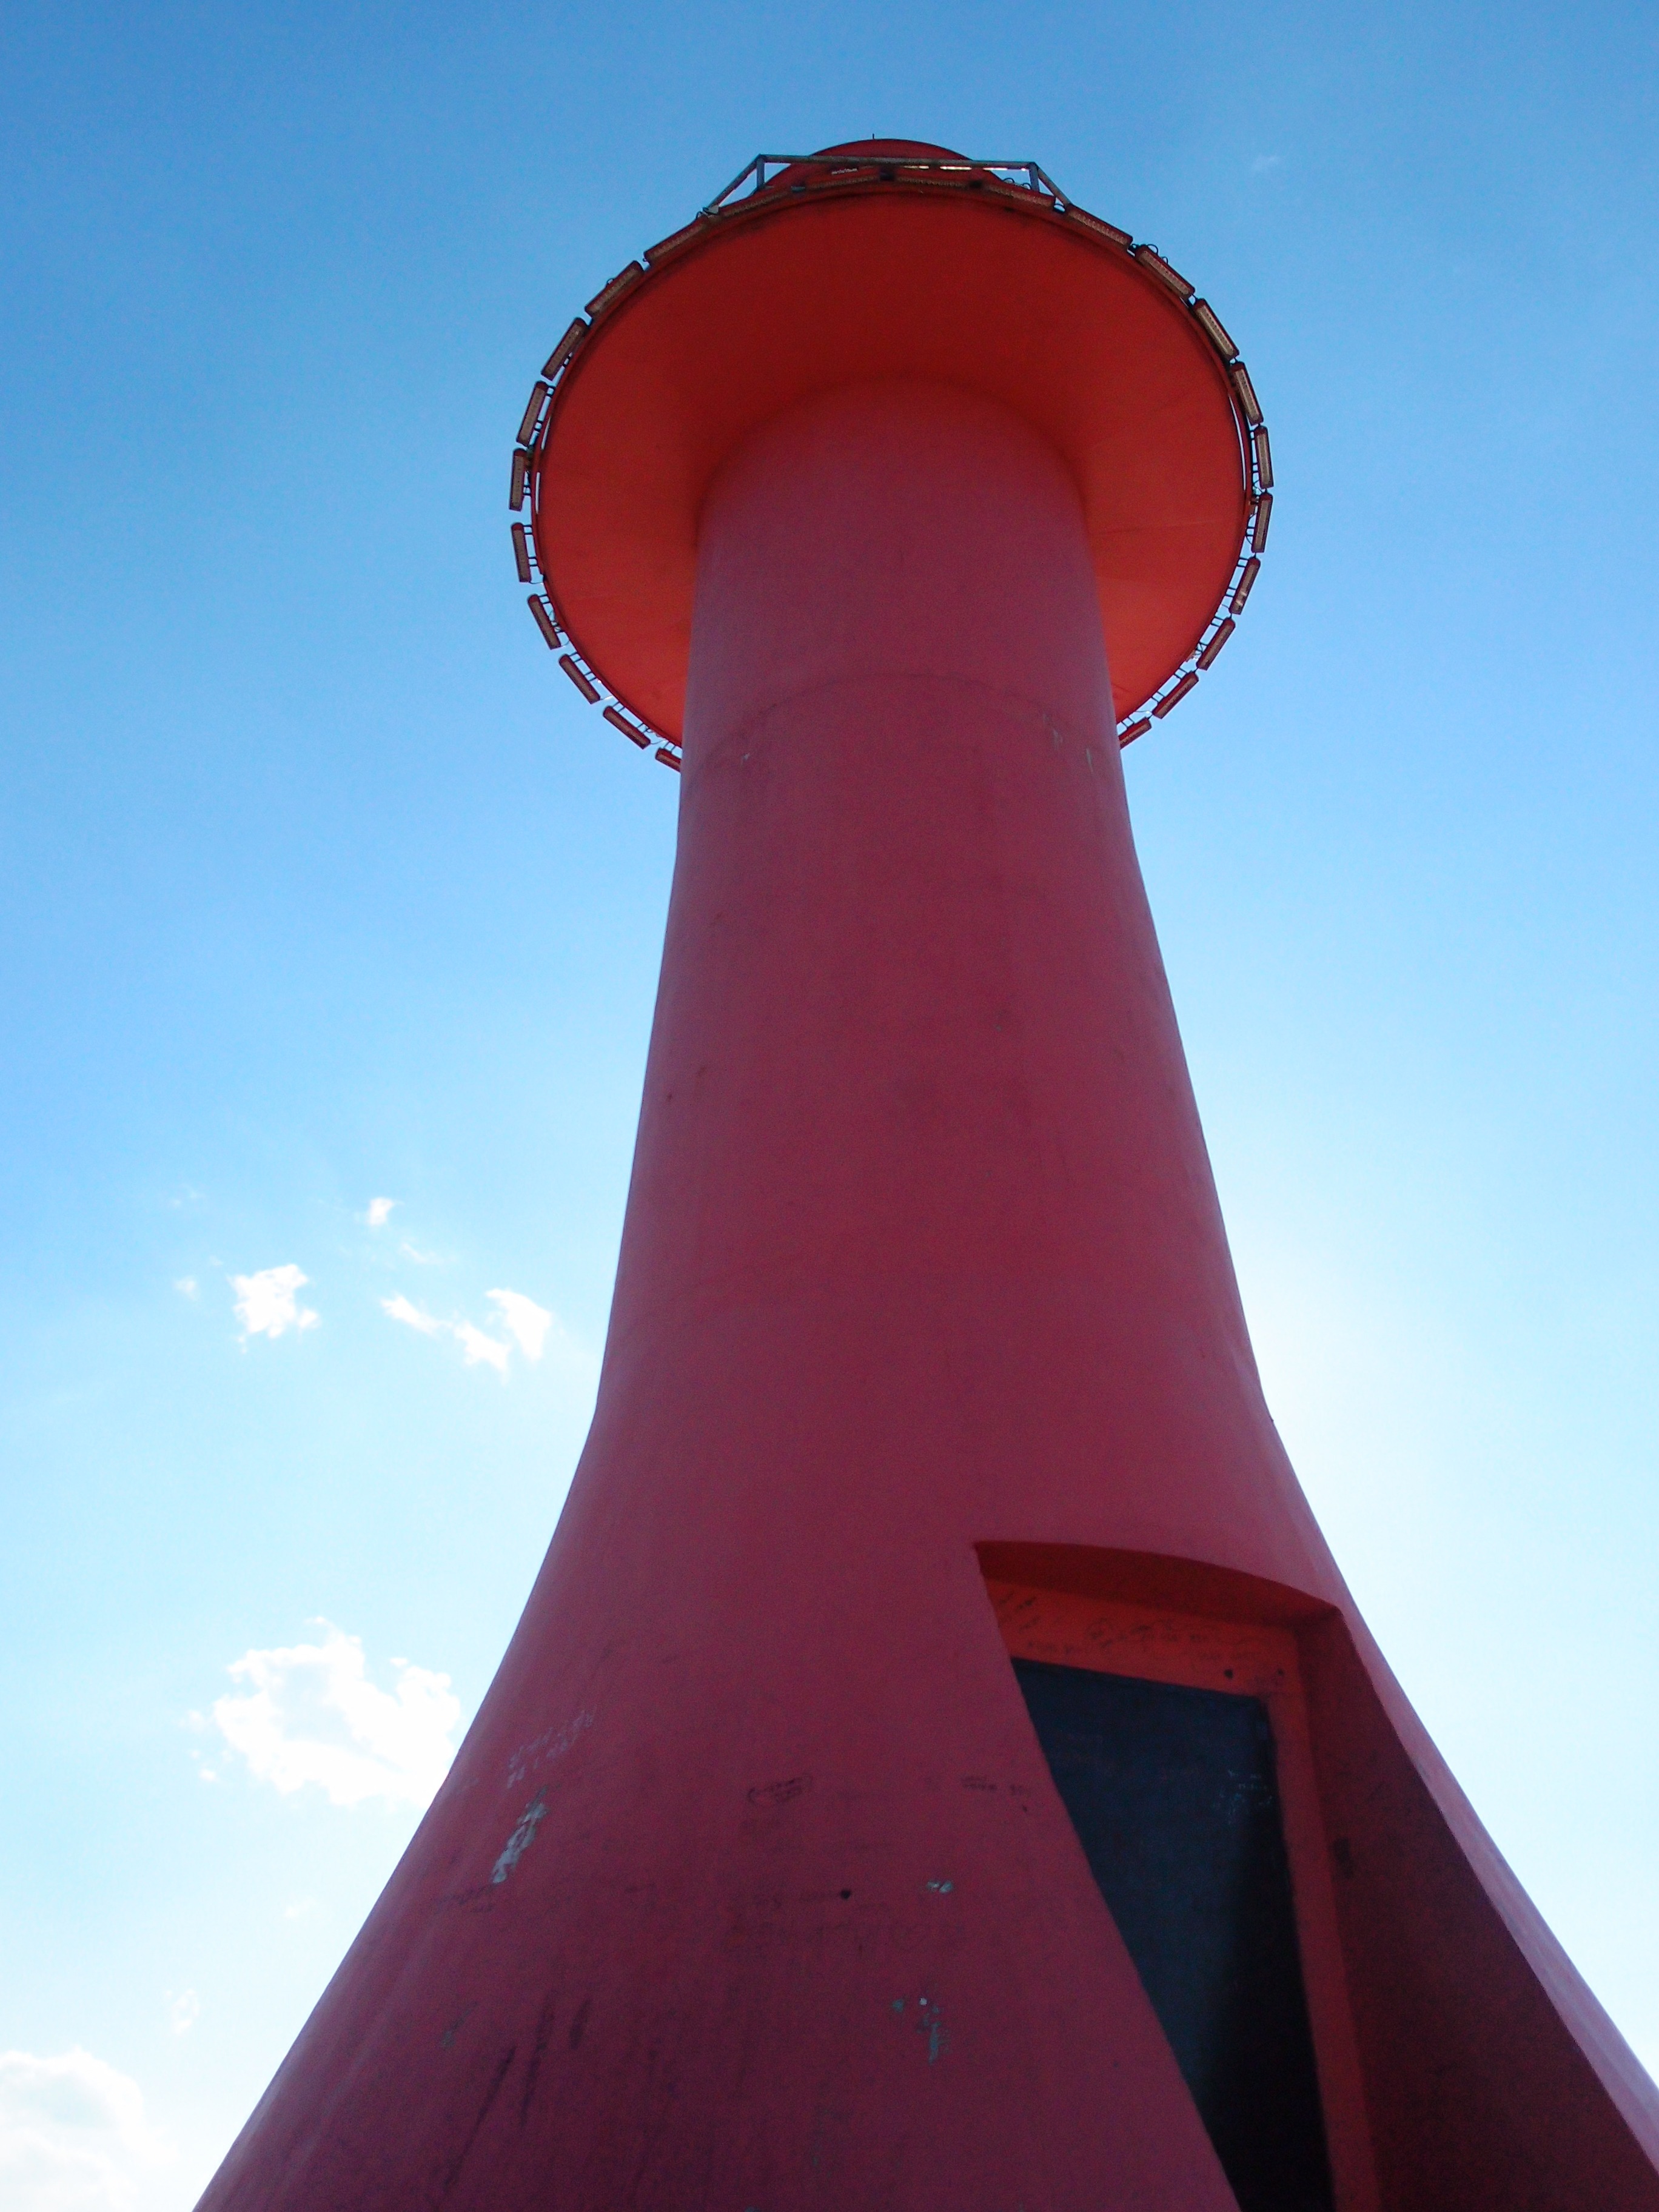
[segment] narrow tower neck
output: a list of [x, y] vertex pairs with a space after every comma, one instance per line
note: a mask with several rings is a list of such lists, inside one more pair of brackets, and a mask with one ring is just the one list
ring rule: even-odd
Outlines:
[[872, 1313], [894, 1298], [953, 1330], [1035, 1330], [1057, 1299], [1170, 1389], [1193, 1353], [1255, 1383], [1206, 1158], [1129, 830], [1097, 599], [1078, 495], [1054, 452], [1010, 411], [951, 387], [897, 381], [845, 388], [772, 421], [737, 453], [714, 484], [702, 531], [678, 856], [611, 1345], [763, 1304]]
[[687, 714], [689, 746], [702, 752], [786, 702], [840, 683], [930, 678], [981, 685], [1046, 711], [1079, 742], [1109, 745], [1114, 726], [1098, 609], [1079, 496], [1060, 457], [1011, 410], [951, 386], [896, 379], [849, 386], [806, 402], [763, 426], [729, 459], [711, 488], [702, 520]]

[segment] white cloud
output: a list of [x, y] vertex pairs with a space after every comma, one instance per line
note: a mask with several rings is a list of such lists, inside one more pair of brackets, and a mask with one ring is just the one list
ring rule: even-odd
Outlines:
[[450, 1326], [417, 1308], [404, 1296], [398, 1294], [380, 1300], [381, 1308], [390, 1317], [427, 1335], [434, 1335]]
[[183, 1297], [193, 1301], [199, 1297], [199, 1286], [195, 1278], [185, 1276], [174, 1280], [173, 1286]]
[[1250, 165], [1252, 173], [1259, 175], [1270, 173], [1284, 167], [1283, 157], [1275, 154], [1260, 155], [1254, 158]]
[[540, 1359], [549, 1330], [555, 1320], [553, 1314], [525, 1295], [505, 1289], [491, 1289], [486, 1295], [497, 1308], [500, 1320], [530, 1361]]
[[490, 1336], [466, 1320], [445, 1321], [425, 1312], [400, 1293], [380, 1300], [381, 1308], [390, 1317], [426, 1335], [453, 1334], [461, 1345], [467, 1365], [489, 1364], [506, 1378], [512, 1346]]
[[228, 1744], [246, 1759], [253, 1774], [287, 1795], [314, 1784], [337, 1805], [352, 1805], [375, 1798], [424, 1808], [434, 1795], [454, 1755], [450, 1736], [461, 1715], [447, 1675], [395, 1660], [396, 1688], [389, 1693], [368, 1680], [362, 1641], [322, 1621], [322, 1642], [248, 1651], [227, 1670], [247, 1689], [216, 1700], [212, 1716]]
[[49, 2057], [15, 2050], [0, 2052], [0, 2200], [10, 2212], [138, 2212], [147, 2180], [173, 2162], [173, 2148], [147, 2118], [137, 2082], [78, 2047]]
[[261, 1334], [275, 1340], [291, 1328], [300, 1332], [319, 1326], [319, 1316], [314, 1310], [298, 1305], [296, 1293], [310, 1279], [295, 1264], [262, 1270], [248, 1276], [235, 1275], [230, 1279], [237, 1295], [234, 1309], [242, 1325], [243, 1340]]
[[172, 1997], [168, 2008], [168, 2017], [173, 2033], [177, 2036], [185, 2034], [200, 2016], [201, 2004], [197, 1992], [192, 1989], [185, 1990]]
[[452, 1324], [455, 1335], [463, 1346], [465, 1361], [468, 1365], [489, 1364], [506, 1379], [512, 1346], [492, 1337], [466, 1320]]
[[417, 1265], [428, 1266], [442, 1264], [441, 1255], [434, 1252], [427, 1252], [420, 1249], [405, 1239], [399, 1245], [399, 1255]]
[[386, 1224], [392, 1210], [400, 1202], [386, 1196], [378, 1196], [371, 1199], [366, 1213], [362, 1218], [371, 1229], [379, 1229]]
[[495, 1334], [465, 1318], [442, 1319], [417, 1306], [401, 1293], [380, 1300], [382, 1310], [392, 1318], [426, 1335], [451, 1334], [461, 1346], [467, 1366], [488, 1365], [506, 1380], [515, 1348], [530, 1362], [539, 1361], [550, 1348], [556, 1365], [574, 1377], [589, 1381], [595, 1362], [565, 1331], [556, 1314], [523, 1293], [499, 1287], [486, 1293], [506, 1337]]

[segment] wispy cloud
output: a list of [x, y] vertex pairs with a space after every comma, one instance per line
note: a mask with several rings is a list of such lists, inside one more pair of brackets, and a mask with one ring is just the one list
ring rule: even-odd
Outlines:
[[234, 1309], [242, 1325], [243, 1341], [260, 1334], [276, 1340], [291, 1329], [301, 1333], [319, 1325], [319, 1313], [298, 1304], [296, 1292], [310, 1280], [297, 1265], [289, 1264], [246, 1275], [232, 1275], [231, 1283], [237, 1294]]
[[380, 1299], [381, 1309], [391, 1317], [425, 1335], [434, 1335], [447, 1329], [449, 1324], [416, 1307], [402, 1293]]
[[321, 1642], [247, 1651], [227, 1670], [245, 1689], [215, 1701], [211, 1715], [226, 1742], [246, 1759], [252, 1772], [286, 1795], [315, 1784], [337, 1805], [352, 1805], [374, 1799], [424, 1808], [434, 1795], [454, 1755], [450, 1736], [461, 1714], [447, 1676], [394, 1658], [395, 1687], [389, 1692], [369, 1680], [361, 1639], [321, 1620]]
[[0, 2201], [15, 2212], [135, 2212], [148, 2179], [173, 2161], [173, 2146], [147, 2118], [142, 2092], [134, 2080], [79, 2047], [47, 2057], [15, 2049], [0, 2052]]
[[422, 1250], [407, 1240], [401, 1242], [398, 1249], [400, 1256], [417, 1265], [430, 1266], [443, 1264], [441, 1255]]
[[389, 1317], [427, 1336], [449, 1334], [460, 1345], [467, 1366], [487, 1365], [506, 1380], [515, 1350], [531, 1362], [541, 1360], [551, 1338], [570, 1367], [586, 1370], [592, 1362], [569, 1338], [554, 1313], [525, 1294], [498, 1287], [486, 1293], [505, 1335], [494, 1334], [466, 1317], [440, 1318], [400, 1294], [380, 1299], [380, 1306]]
[[512, 1350], [511, 1345], [492, 1337], [469, 1321], [462, 1320], [453, 1324], [453, 1332], [463, 1346], [465, 1362], [467, 1365], [489, 1364], [506, 1378]]
[[491, 1289], [486, 1295], [497, 1308], [499, 1319], [529, 1360], [537, 1361], [542, 1357], [548, 1333], [554, 1322], [555, 1316], [526, 1296], [507, 1289]]
[[199, 1298], [199, 1285], [195, 1278], [188, 1275], [175, 1279], [173, 1285], [179, 1293], [189, 1300], [194, 1301]]
[[386, 1224], [392, 1212], [400, 1201], [387, 1196], [376, 1196], [370, 1200], [367, 1211], [362, 1218], [370, 1229], [378, 1229]]
[[1283, 167], [1283, 157], [1276, 154], [1264, 154], [1256, 155], [1251, 161], [1250, 167], [1252, 174], [1261, 175], [1271, 173]]
[[168, 2018], [174, 2036], [180, 2036], [187, 2033], [200, 2016], [201, 2006], [198, 1993], [192, 1989], [188, 1989], [174, 1996], [168, 1992]]

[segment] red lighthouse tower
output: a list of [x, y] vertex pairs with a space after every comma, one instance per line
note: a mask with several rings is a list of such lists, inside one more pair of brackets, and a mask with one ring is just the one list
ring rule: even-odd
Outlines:
[[678, 854], [614, 1307], [593, 1429], [540, 1578], [475, 1726], [402, 1864], [204, 2202], [218, 2212], [1659, 2212], [1659, 2111], [1651, 2088], [1501, 1862], [1386, 1670], [1311, 1517], [1264, 1406], [1130, 830], [1119, 755], [1213, 662], [1254, 583], [1273, 495], [1261, 410], [1225, 328], [1163, 257], [1068, 204], [1040, 170], [876, 142], [752, 167], [721, 199], [611, 283], [564, 337], [532, 395], [514, 460], [514, 542], [537, 620], [574, 682], [625, 734], [682, 774]]

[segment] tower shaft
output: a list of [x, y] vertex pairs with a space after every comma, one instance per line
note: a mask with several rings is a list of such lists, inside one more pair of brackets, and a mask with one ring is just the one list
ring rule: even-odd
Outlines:
[[[1077, 489], [1054, 450], [1010, 411], [949, 386], [896, 380], [847, 387], [793, 408], [750, 434], [718, 474], [702, 511], [686, 712], [680, 841], [615, 1303], [593, 1428], [552, 1547], [495, 1686], [410, 1852], [206, 2201], [211, 2207], [807, 2212], [1229, 2212], [1237, 2198], [1031, 1727], [1007, 1624], [1037, 1593], [1053, 1620], [1290, 1655], [1279, 1773], [1334, 2195], [1342, 2211], [1544, 2203], [1521, 2180], [1570, 2173], [1560, 2203], [1651, 2206], [1651, 2171], [1565, 2028], [1575, 1989], [1365, 1642], [1266, 1413], [1128, 823], [1097, 594]], [[1541, 2067], [1539, 2114], [1516, 2113], [1506, 2073]]]

